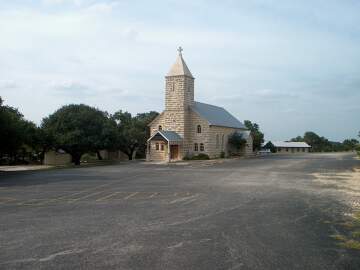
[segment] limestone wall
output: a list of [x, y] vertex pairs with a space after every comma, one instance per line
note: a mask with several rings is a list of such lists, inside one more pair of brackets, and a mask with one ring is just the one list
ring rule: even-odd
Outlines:
[[[241, 131], [241, 129], [229, 128], [230, 127], [209, 126], [208, 122], [204, 119], [199, 116], [196, 112], [191, 112], [190, 120], [188, 124], [189, 136], [187, 141], [186, 148], [187, 152], [191, 155], [196, 155], [203, 152], [201, 151], [194, 151], [195, 145], [193, 144], [198, 143], [199, 147], [202, 142], [205, 148], [203, 153], [208, 154], [211, 158], [220, 157], [222, 151], [227, 157], [231, 151], [236, 153], [237, 149], [231, 149], [228, 143], [228, 137], [236, 131]], [[250, 136], [247, 142], [245, 150], [244, 155], [251, 155], [253, 151], [252, 150], [252, 137]], [[202, 133], [197, 133], [197, 127], [200, 124]]]
[[44, 165], [67, 165], [71, 163], [71, 155], [70, 155], [66, 153], [61, 153], [54, 151], [49, 151], [45, 153], [44, 160]]
[[[167, 161], [169, 157], [168, 152], [168, 146], [166, 142], [162, 141], [151, 141], [150, 146], [150, 152], [146, 153], [150, 156], [147, 157], [148, 160], [155, 161]], [[156, 150], [156, 143], [160, 144], [159, 145], [159, 150]], [[162, 151], [161, 145], [163, 145], [164, 149]]]

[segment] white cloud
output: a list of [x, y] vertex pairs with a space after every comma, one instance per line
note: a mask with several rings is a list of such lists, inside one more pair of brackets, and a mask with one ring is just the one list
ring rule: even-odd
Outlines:
[[[342, 29], [354, 24], [355, 18], [349, 19], [337, 18], [338, 25], [331, 12], [322, 16], [313, 27], [307, 27], [308, 17], [301, 19], [305, 11], [309, 10], [308, 3], [295, 10], [285, 3], [264, 1], [244, 2], [225, 1], [220, 5], [214, 1], [190, 1], [185, 4], [172, 1], [165, 5], [144, 1], [102, 1], [44, 0], [41, 8], [35, 6], [1, 9], [0, 75], [8, 82], [0, 82], [0, 95], [23, 111], [26, 116], [37, 122], [58, 107], [69, 102], [82, 102], [111, 111], [122, 109], [130, 110], [132, 113], [163, 108], [163, 77], [174, 60], [177, 46], [182, 45], [187, 63], [196, 78], [196, 98], [225, 106], [241, 119], [252, 119], [263, 125], [266, 132], [278, 136], [283, 132], [288, 136], [290, 131], [282, 129], [292, 121], [292, 114], [305, 115], [301, 123], [310, 123], [307, 111], [324, 115], [319, 101], [333, 108], [337, 104], [346, 105], [354, 114], [356, 99], [360, 97], [354, 94], [359, 85], [356, 74], [360, 67], [360, 53], [357, 40], [349, 36], [344, 37], [344, 31], [323, 31], [321, 21], [330, 22]], [[283, 125], [274, 128], [273, 119], [281, 119]], [[36, 107], [28, 103], [36, 97]], [[298, 133], [303, 126], [299, 125], [293, 133]], [[316, 16], [309, 15], [313, 21]]]

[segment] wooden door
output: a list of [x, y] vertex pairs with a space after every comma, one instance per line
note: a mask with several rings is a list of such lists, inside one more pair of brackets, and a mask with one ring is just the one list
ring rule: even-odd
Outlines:
[[179, 146], [177, 145], [170, 145], [170, 159], [178, 159], [179, 150]]

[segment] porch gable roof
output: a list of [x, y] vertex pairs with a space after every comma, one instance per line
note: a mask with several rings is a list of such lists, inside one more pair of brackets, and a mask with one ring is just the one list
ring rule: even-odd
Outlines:
[[153, 136], [148, 139], [148, 141], [151, 141], [155, 136], [160, 135], [167, 141], [170, 142], [181, 142], [183, 140], [181, 136], [177, 133], [173, 131], [157, 131]]

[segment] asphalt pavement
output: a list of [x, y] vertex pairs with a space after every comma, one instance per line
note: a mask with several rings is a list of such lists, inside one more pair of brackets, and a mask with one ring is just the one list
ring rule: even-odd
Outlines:
[[[167, 165], [132, 162], [117, 165], [27, 172], [0, 173], [0, 269], [202, 269], [327, 269], [360, 269], [360, 251], [343, 248], [333, 236], [344, 230], [341, 222], [346, 214], [355, 211], [352, 202], [359, 200], [360, 196], [353, 187], [350, 194], [345, 184], [341, 188], [336, 183], [345, 183], [344, 176], [360, 166], [360, 161], [351, 153], [334, 154], [303, 154], [291, 156], [270, 156], [247, 159], [182, 163]], [[328, 184], [316, 175], [326, 175], [334, 184]]]

